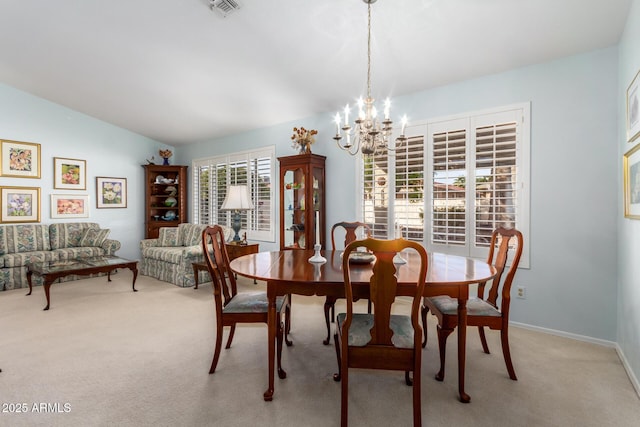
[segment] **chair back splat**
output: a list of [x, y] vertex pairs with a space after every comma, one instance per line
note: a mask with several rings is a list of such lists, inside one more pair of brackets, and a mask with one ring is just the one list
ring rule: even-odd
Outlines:
[[[346, 313], [340, 313], [337, 317], [336, 332], [334, 336], [339, 370], [334, 376], [334, 380], [342, 382], [341, 397], [341, 424], [346, 427], [348, 419], [348, 386], [349, 368], [383, 369], [404, 371], [406, 384], [413, 387], [413, 426], [421, 426], [421, 345], [422, 329], [419, 319], [421, 300], [424, 291], [428, 261], [425, 249], [418, 243], [402, 239], [389, 240], [366, 239], [353, 241], [346, 247], [342, 259], [346, 302]], [[392, 314], [392, 309], [397, 295], [409, 296], [412, 300], [410, 315]], [[393, 262], [397, 253], [405, 249], [417, 252], [420, 258], [420, 263], [397, 265]], [[375, 257], [372, 265], [350, 263], [350, 255], [360, 248], [364, 248]], [[351, 282], [351, 274], [355, 269], [371, 268], [372, 272], [368, 286]], [[354, 302], [368, 291], [369, 298], [374, 308], [373, 313], [364, 313], [354, 312]], [[398, 283], [397, 273], [400, 268], [416, 270], [418, 280], [416, 284]], [[413, 373], [412, 380], [409, 373]]]

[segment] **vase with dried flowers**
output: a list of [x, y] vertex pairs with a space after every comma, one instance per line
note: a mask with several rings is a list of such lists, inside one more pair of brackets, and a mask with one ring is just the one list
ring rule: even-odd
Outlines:
[[163, 159], [163, 165], [169, 165], [169, 158], [172, 157], [172, 151], [168, 149], [164, 150], [159, 150], [159, 153], [160, 155]]
[[311, 154], [311, 146], [315, 141], [315, 136], [319, 132], [316, 130], [308, 130], [303, 127], [299, 128], [295, 127], [293, 129], [293, 133], [291, 137], [292, 143], [292, 148], [299, 150], [299, 154]]

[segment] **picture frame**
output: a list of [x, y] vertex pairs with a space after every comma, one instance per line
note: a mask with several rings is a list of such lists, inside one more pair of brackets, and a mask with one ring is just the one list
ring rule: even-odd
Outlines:
[[86, 160], [54, 157], [54, 189], [86, 190]]
[[625, 153], [623, 157], [623, 171], [624, 205], [624, 218], [640, 219], [640, 143]]
[[51, 218], [85, 218], [89, 217], [89, 195], [57, 194], [50, 194], [51, 200], [50, 214]]
[[0, 223], [17, 223], [40, 222], [40, 187], [26, 187], [2, 186], [0, 189]]
[[96, 205], [98, 209], [111, 208], [127, 208], [127, 178], [105, 177], [96, 177]]
[[628, 142], [632, 142], [640, 136], [640, 70], [636, 74], [628, 88], [626, 94], [626, 118], [627, 140]]
[[24, 142], [8, 140], [0, 140], [0, 176], [10, 177], [31, 178], [41, 179], [41, 145], [37, 143]]

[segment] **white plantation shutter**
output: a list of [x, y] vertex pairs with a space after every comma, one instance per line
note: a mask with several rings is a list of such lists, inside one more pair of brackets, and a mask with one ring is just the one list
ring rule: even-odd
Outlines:
[[517, 122], [511, 122], [480, 126], [476, 128], [475, 169], [476, 182], [475, 195], [476, 210], [474, 239], [476, 246], [488, 246], [493, 230], [501, 226], [508, 228], [516, 227], [517, 220], [517, 167], [516, 163], [517, 127]]
[[[430, 186], [431, 202], [430, 206], [431, 232], [431, 243], [437, 245], [445, 245], [462, 246], [466, 245], [467, 213], [466, 187], [467, 173], [467, 130], [460, 127], [460, 123], [453, 123], [449, 124], [439, 124], [431, 136], [431, 150], [432, 172]], [[449, 128], [451, 130], [440, 130]]]
[[389, 210], [389, 189], [390, 187], [388, 170], [389, 166], [388, 157], [385, 153], [384, 155], [374, 155], [364, 159], [363, 177], [364, 191], [362, 203], [362, 209], [364, 222], [370, 226], [372, 237], [382, 239], [393, 238], [393, 231], [389, 232], [388, 208]]
[[424, 238], [423, 216], [424, 196], [424, 136], [415, 136], [407, 139], [406, 143], [399, 145], [395, 152], [395, 194], [394, 213], [396, 233], [409, 240], [422, 242]]
[[229, 185], [247, 185], [250, 191], [250, 195], [254, 208], [250, 210], [241, 212], [241, 228], [247, 231], [247, 237], [251, 239], [270, 241], [275, 241], [274, 206], [274, 196], [271, 184], [274, 180], [275, 174], [275, 151], [274, 146], [257, 151], [235, 153], [228, 155], [197, 160], [193, 161], [194, 203], [193, 210], [194, 214], [193, 223], [204, 224], [218, 224], [231, 226], [231, 216], [232, 212], [220, 210]]
[[272, 224], [274, 221], [274, 207], [272, 201], [271, 187], [272, 179], [272, 166], [271, 157], [264, 155], [251, 159], [250, 174], [251, 172], [251, 196], [254, 206], [250, 219], [251, 223], [249, 229], [267, 233], [273, 229]]

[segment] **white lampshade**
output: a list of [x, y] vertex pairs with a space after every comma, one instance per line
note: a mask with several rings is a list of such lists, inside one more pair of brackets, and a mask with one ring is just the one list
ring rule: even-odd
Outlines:
[[222, 205], [221, 210], [248, 210], [254, 207], [249, 197], [248, 188], [246, 185], [230, 185], [226, 197]]

